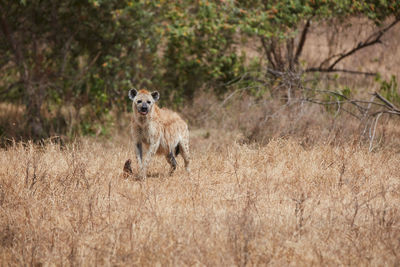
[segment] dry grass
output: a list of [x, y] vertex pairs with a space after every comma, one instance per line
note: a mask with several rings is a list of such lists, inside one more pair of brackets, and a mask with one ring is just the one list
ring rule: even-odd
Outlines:
[[171, 177], [166, 176], [169, 168], [163, 157], [154, 158], [151, 170], [152, 177], [142, 182], [123, 178], [122, 169], [125, 159], [134, 157], [129, 139], [120, 137], [108, 141], [81, 139], [64, 148], [51, 144], [41, 147], [17, 144], [0, 152], [0, 265], [81, 265], [85, 266], [104, 265], [205, 265], [212, 266], [269, 264], [278, 266], [293, 265], [378, 265], [394, 266], [400, 263], [400, 172], [400, 154], [383, 149], [369, 154], [367, 148], [353, 145], [331, 145], [317, 144], [306, 148], [294, 139], [274, 139], [264, 146], [238, 144], [239, 135], [210, 130], [207, 135], [194, 130], [191, 135], [193, 162], [191, 175], [186, 174], [180, 156], [178, 171]]
[[[219, 266], [272, 265], [277, 266], [352, 265], [398, 266], [400, 262], [400, 125], [397, 118], [382, 117], [378, 126], [373, 152], [369, 152], [368, 140], [360, 138], [362, 123], [343, 114], [337, 117], [325, 112], [322, 107], [309, 105], [286, 105], [278, 100], [256, 100], [242, 92], [223, 104], [210, 95], [200, 93], [190, 106], [182, 110], [191, 125], [199, 128], [191, 130], [192, 172], [189, 176], [184, 170], [182, 157], [178, 157], [178, 169], [172, 177], [167, 176], [169, 167], [163, 157], [154, 158], [150, 169], [151, 177], [144, 181], [123, 178], [122, 170], [125, 160], [134, 157], [125, 114], [118, 123], [121, 133], [110, 140], [81, 138], [63, 147], [51, 143], [41, 146], [19, 143], [0, 150], [0, 265], [76, 265], [80, 266], [109, 265], [196, 265]], [[19, 133], [25, 129], [13, 123], [22, 120], [22, 110], [16, 106], [0, 105], [6, 117], [0, 116], [4, 132]], [[396, 42], [375, 51], [385, 74], [397, 71], [396, 58], [399, 50]], [[310, 39], [321, 37], [313, 49], [304, 54], [328, 55], [334, 52], [326, 50], [326, 39], [333, 38], [332, 31], [322, 35], [315, 29]], [[351, 62], [359, 70], [368, 71], [374, 69], [375, 59], [369, 63], [361, 60]], [[365, 82], [365, 90], [375, 90], [371, 84]], [[394, 52], [383, 57], [384, 49]], [[399, 38], [393, 35], [386, 38]]]

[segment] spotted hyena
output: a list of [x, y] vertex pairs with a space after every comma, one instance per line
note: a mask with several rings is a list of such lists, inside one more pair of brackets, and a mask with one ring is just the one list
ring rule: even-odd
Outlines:
[[[171, 166], [170, 174], [172, 174], [176, 168], [177, 164], [175, 157], [180, 153], [182, 154], [186, 169], [189, 173], [189, 133], [187, 124], [183, 121], [177, 113], [164, 108], [160, 109], [156, 104], [159, 99], [160, 95], [158, 91], [150, 92], [144, 89], [137, 91], [133, 88], [129, 92], [129, 97], [133, 102], [132, 132], [138, 166], [139, 166], [139, 178], [145, 178], [148, 166], [153, 155], [158, 154], [164, 154], [168, 162]], [[125, 164], [124, 168], [125, 172], [132, 173], [129, 159]]]

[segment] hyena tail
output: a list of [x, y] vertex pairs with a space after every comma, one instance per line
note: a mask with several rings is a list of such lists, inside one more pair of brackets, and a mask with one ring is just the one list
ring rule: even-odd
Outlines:
[[178, 156], [180, 152], [179, 143], [178, 144], [175, 148], [175, 156]]

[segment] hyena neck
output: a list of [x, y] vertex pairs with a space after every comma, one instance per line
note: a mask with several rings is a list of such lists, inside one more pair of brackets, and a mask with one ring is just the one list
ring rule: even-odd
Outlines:
[[136, 121], [139, 125], [143, 126], [147, 124], [148, 122], [148, 116], [142, 116], [138, 114], [136, 116]]

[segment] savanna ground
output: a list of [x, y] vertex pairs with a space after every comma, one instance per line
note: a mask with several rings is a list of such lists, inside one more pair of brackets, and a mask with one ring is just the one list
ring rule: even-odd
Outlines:
[[53, 143], [39, 148], [31, 144], [16, 144], [0, 154], [0, 172], [2, 179], [0, 194], [1, 213], [0, 260], [5, 265], [121, 265], [263, 265], [378, 265], [397, 266], [400, 260], [400, 175], [399, 171], [400, 157], [399, 152], [381, 150], [370, 154], [367, 147], [352, 144], [338, 145], [315, 144], [308, 147], [291, 138], [271, 140], [266, 146], [241, 144], [237, 137], [216, 131], [206, 134], [194, 132], [192, 139], [193, 171], [189, 176], [182, 167], [184, 161], [179, 157], [180, 167], [172, 177], [167, 176], [168, 167], [163, 157], [154, 158], [149, 179], [138, 182], [131, 177], [126, 180], [121, 173], [124, 160], [132, 156], [131, 143], [126, 139], [98, 142], [85, 138], [64, 148]]
[[[190, 175], [184, 171], [182, 158], [178, 156], [178, 169], [172, 177], [168, 176], [168, 165], [163, 157], [154, 157], [150, 170], [150, 177], [144, 181], [124, 177], [122, 171], [125, 160], [134, 157], [132, 144], [129, 135], [128, 116], [123, 116], [112, 138], [78, 138], [73, 142], [62, 145], [50, 140], [40, 146], [28, 142], [12, 144], [0, 151], [0, 265], [76, 265], [80, 266], [109, 265], [197, 265], [218, 266], [273, 265], [277, 266], [344, 265], [398, 266], [400, 262], [400, 159], [399, 118], [384, 116], [379, 122], [374, 140], [361, 136], [364, 125], [349, 115], [334, 116], [321, 107], [306, 103], [290, 106], [277, 101], [256, 101], [244, 93], [239, 93], [222, 103], [205, 93], [197, 96], [192, 105], [182, 109], [185, 118], [196, 123], [191, 128], [192, 171]], [[372, 82], [357, 80], [371, 91], [375, 90]], [[18, 108], [12, 108], [14, 116], [18, 116]], [[397, 67], [392, 62], [386, 66]], [[399, 50], [394, 44], [391, 49]]]

